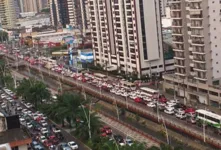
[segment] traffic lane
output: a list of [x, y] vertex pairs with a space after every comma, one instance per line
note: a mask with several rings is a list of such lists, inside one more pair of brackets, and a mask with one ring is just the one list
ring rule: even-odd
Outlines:
[[[139, 107], [133, 103], [133, 106], [130, 104], [132, 107], [135, 107], [141, 111], [145, 111], [143, 112], [148, 113], [155, 116], [156, 117], [157, 117], [156, 114], [152, 113], [148, 111], [146, 111], [146, 106], [145, 109], [141, 109], [141, 107]], [[80, 87], [87, 88], [89, 87], [87, 87], [83, 84], [85, 83], [79, 83], [73, 80], [73, 79], [71, 80], [67, 78], [66, 79], [67, 81], [72, 82], [76, 84], [80, 84], [82, 86]], [[184, 129], [189, 130], [189, 128], [183, 126], [183, 124], [176, 122], [176, 123], [175, 125], [180, 127], [182, 128], [186, 128]], [[168, 118], [164, 118], [164, 120], [171, 123], [172, 124], [174, 124], [174, 120], [172, 120]], [[201, 134], [202, 137], [201, 131], [200, 133], [197, 128], [197, 130], [193, 130], [193, 129], [190, 131], [196, 134]], [[52, 72], [54, 76], [55, 75], [57, 78], [62, 78], [59, 76], [61, 76], [60, 74]], [[44, 68], [42, 68], [42, 71], [49, 72], [49, 71]], [[98, 92], [94, 90], [94, 86], [93, 88], [90, 88], [92, 90], [96, 92], [97, 94]], [[214, 135], [211, 136], [213, 137], [209, 137], [209, 138], [213, 139]], [[36, 69], [36, 66], [30, 66], [32, 67]], [[30, 65], [29, 63], [28, 65], [26, 61], [26, 63], [29, 67]], [[208, 138], [208, 135], [207, 136]]]

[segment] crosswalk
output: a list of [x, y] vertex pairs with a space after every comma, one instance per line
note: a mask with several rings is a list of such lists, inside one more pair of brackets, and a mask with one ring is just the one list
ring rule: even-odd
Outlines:
[[101, 114], [98, 114], [99, 118], [100, 116], [101, 121], [113, 128], [123, 133], [127, 136], [128, 136], [141, 143], [145, 143], [147, 147], [155, 146], [159, 147], [159, 144], [156, 142], [148, 138], [136, 131], [135, 131], [119, 122], [116, 121]]

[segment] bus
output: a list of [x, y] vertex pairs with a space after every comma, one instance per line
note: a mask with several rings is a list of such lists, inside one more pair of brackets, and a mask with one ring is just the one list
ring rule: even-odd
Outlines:
[[100, 80], [107, 81], [107, 76], [103, 74], [99, 73], [95, 73], [93, 74], [95, 79]]
[[141, 91], [151, 95], [153, 96], [159, 94], [159, 92], [153, 89], [152, 89], [145, 87], [141, 87], [140, 89]]
[[136, 90], [136, 85], [135, 84], [131, 82], [125, 81], [122, 80], [121, 83], [122, 87], [126, 88], [127, 89]]
[[212, 112], [201, 109], [197, 109], [199, 110], [196, 110], [196, 119], [199, 121], [204, 122], [211, 126], [216, 128], [219, 129], [221, 128], [221, 116], [216, 114]]

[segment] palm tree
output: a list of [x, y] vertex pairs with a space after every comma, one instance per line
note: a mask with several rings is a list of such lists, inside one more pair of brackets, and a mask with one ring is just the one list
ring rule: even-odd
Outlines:
[[100, 131], [101, 126], [102, 126], [100, 119], [95, 112], [90, 112], [87, 108], [83, 108], [83, 105], [82, 108], [81, 112], [80, 110], [79, 119], [80, 121], [78, 123], [76, 127], [75, 134], [76, 135], [80, 138], [84, 140], [88, 140], [89, 138], [91, 141], [91, 138], [98, 135]]
[[43, 104], [42, 109], [44, 112], [46, 114], [52, 119], [63, 124], [61, 125], [64, 126], [64, 121], [67, 121], [72, 128], [73, 123], [76, 123], [76, 121], [80, 113], [81, 109], [81, 103], [85, 102], [82, 96], [78, 94], [64, 93], [63, 94], [58, 96], [57, 102], [49, 105], [44, 105]]

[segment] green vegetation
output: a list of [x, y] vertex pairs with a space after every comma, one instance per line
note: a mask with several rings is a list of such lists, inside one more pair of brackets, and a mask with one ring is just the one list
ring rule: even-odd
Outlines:
[[1, 43], [5, 41], [8, 41], [8, 33], [4, 31], [0, 31], [0, 41]]
[[169, 145], [163, 144], [161, 144], [160, 147], [153, 146], [147, 149], [148, 150], [185, 150], [180, 146], [174, 147], [174, 148]]
[[34, 104], [35, 108], [38, 109], [38, 105], [41, 104], [43, 99], [49, 99], [51, 94], [47, 88], [47, 87], [43, 82], [35, 80], [36, 79], [23, 79], [19, 85], [16, 90], [16, 92], [18, 96], [21, 96], [27, 101]]
[[12, 90], [14, 89], [14, 83], [13, 79], [11, 75], [11, 73], [8, 67], [10, 67], [6, 64], [5, 60], [1, 59], [0, 60], [0, 84], [3, 86], [5, 86]]

